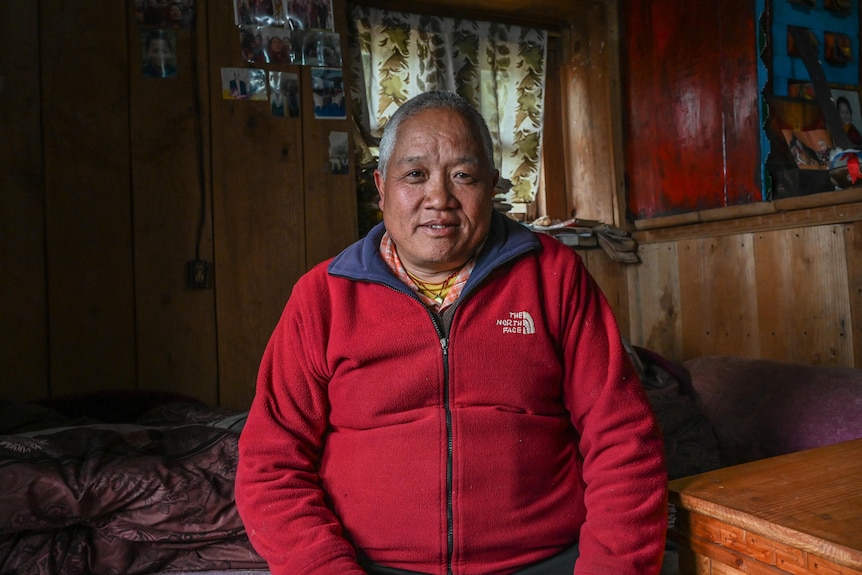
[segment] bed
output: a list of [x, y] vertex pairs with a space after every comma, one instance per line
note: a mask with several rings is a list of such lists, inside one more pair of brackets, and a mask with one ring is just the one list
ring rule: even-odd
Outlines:
[[76, 396], [35, 403], [0, 401], [0, 574], [35, 575], [203, 573], [241, 575], [267, 575], [266, 562], [252, 549], [234, 504], [233, 489], [238, 454], [237, 441], [246, 417], [244, 412], [209, 407], [190, 398], [166, 393], [117, 391]]
[[[238, 456], [237, 441], [248, 414], [223, 408], [213, 408], [187, 397], [164, 393], [112, 391], [23, 404], [0, 400], [0, 575], [76, 575], [94, 573], [114, 575], [269, 575], [266, 564], [250, 545], [234, 504], [233, 489]], [[670, 478], [708, 471], [718, 466], [718, 448], [714, 430], [685, 391], [687, 378], [683, 370], [646, 349], [628, 347], [664, 433]]]

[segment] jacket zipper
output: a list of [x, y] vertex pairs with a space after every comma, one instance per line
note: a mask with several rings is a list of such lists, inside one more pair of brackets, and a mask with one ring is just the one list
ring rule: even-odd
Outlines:
[[450, 400], [448, 357], [448, 339], [444, 337], [440, 339], [442, 351], [444, 372], [444, 405], [447, 441], [446, 482], [446, 508], [447, 530], [447, 575], [453, 575], [452, 563], [454, 548], [453, 503], [453, 449], [452, 418]]

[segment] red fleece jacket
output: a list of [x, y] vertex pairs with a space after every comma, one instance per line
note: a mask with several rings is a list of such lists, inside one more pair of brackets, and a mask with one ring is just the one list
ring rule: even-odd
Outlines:
[[666, 526], [666, 481], [662, 441], [642, 388], [625, 352], [609, 306], [575, 253], [551, 238], [540, 237], [540, 247], [492, 271], [477, 265], [479, 286], [467, 288], [453, 315], [448, 336], [415, 297], [390, 285], [332, 275], [322, 263], [298, 281], [262, 359], [256, 396], [241, 438], [235, 498], [253, 545], [267, 560], [274, 575], [363, 573], [357, 561], [356, 548], [376, 564], [436, 575], [468, 575], [507, 574], [580, 543], [576, 575], [645, 575], [659, 573]]

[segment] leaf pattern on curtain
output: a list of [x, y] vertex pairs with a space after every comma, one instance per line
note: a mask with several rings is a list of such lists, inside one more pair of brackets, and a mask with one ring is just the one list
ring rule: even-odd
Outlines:
[[409, 98], [422, 92], [441, 89], [455, 91], [472, 103], [482, 114], [488, 124], [494, 143], [495, 162], [503, 178], [509, 179], [513, 185], [506, 195], [506, 202], [532, 203], [538, 189], [542, 124], [543, 120], [547, 31], [496, 23], [401, 13], [351, 4], [349, 42], [352, 111], [360, 132], [370, 144], [376, 141], [394, 111]]

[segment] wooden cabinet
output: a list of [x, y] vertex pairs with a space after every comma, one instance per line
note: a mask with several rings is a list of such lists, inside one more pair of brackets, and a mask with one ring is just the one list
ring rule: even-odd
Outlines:
[[858, 481], [862, 469], [862, 439], [828, 446], [753, 462], [676, 480], [670, 482], [670, 501], [677, 508], [676, 525], [671, 528], [670, 537], [680, 544], [680, 574], [774, 574], [862, 575], [862, 487]]

